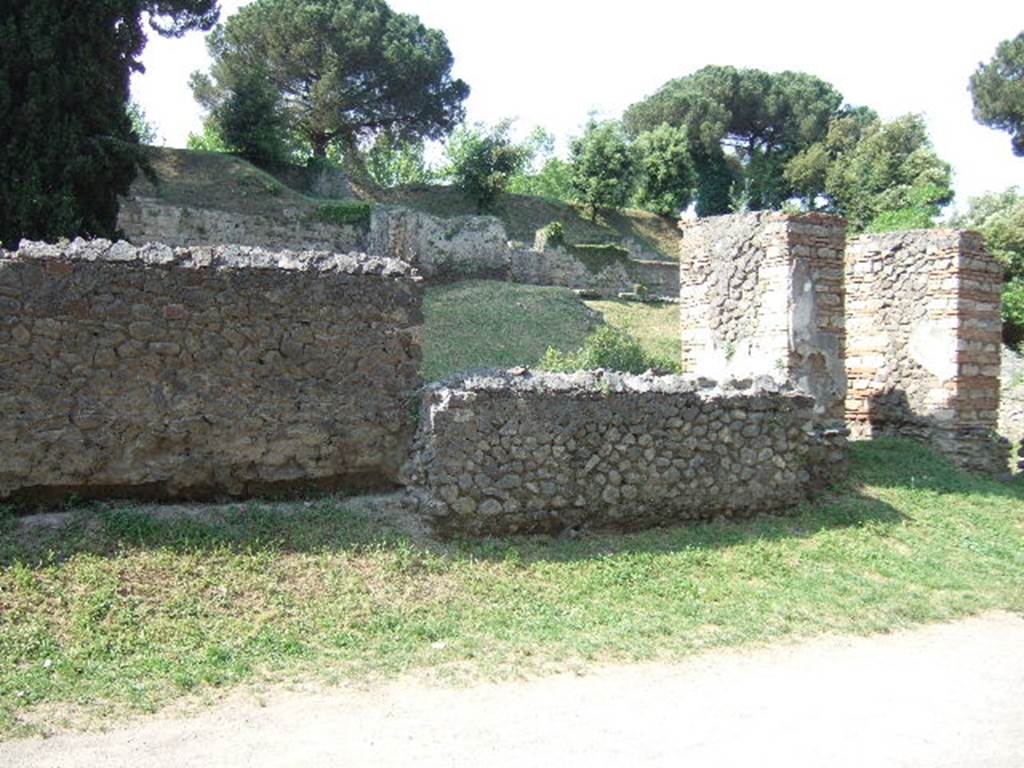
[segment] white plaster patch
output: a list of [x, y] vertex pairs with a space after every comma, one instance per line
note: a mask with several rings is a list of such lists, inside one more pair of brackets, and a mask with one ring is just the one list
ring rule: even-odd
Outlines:
[[951, 380], [957, 376], [957, 364], [954, 356], [957, 345], [956, 330], [939, 327], [932, 323], [925, 321], [917, 325], [912, 331], [909, 342], [909, 351], [912, 359], [934, 376], [943, 381]]

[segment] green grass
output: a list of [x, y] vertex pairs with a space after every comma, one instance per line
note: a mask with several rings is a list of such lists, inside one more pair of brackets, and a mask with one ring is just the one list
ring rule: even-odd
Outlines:
[[638, 339], [645, 352], [656, 359], [679, 361], [681, 356], [680, 312], [677, 304], [647, 304], [623, 301], [588, 301], [586, 305], [602, 314], [606, 323], [622, 330]]
[[522, 285], [493, 281], [466, 281], [450, 285], [428, 288], [424, 303], [423, 377], [429, 381], [474, 368], [493, 367], [535, 366], [551, 345], [565, 352], [578, 348], [599, 321], [571, 290], [563, 288]]
[[8, 516], [0, 525], [0, 737], [74, 726], [95, 726], [120, 715], [153, 711], [184, 696], [206, 697], [235, 685], [270, 681], [378, 679], [428, 667], [443, 680], [500, 677], [578, 664], [680, 658], [704, 649], [811, 636], [824, 632], [872, 633], [994, 609], [1024, 611], [1024, 488], [965, 476], [923, 448], [896, 440], [854, 445], [851, 485], [825, 501], [799, 508], [792, 517], [700, 524], [635, 534], [420, 544], [372, 526], [358, 501], [270, 507], [255, 504], [197, 519], [158, 520], [127, 508], [81, 510], [67, 529], [27, 532]]
[[158, 181], [155, 185], [141, 173], [132, 186], [132, 194], [158, 198], [169, 204], [200, 208], [210, 208], [256, 215], [273, 216], [288, 207], [311, 212], [323, 201], [302, 194], [286, 186], [269, 174], [240, 158], [227, 154], [152, 147], [146, 153]]
[[536, 366], [548, 348], [553, 347], [565, 353], [577, 350], [601, 320], [636, 337], [647, 354], [659, 360], [678, 361], [680, 356], [679, 311], [675, 304], [646, 304], [622, 301], [580, 301], [572, 291], [563, 288], [520, 285], [493, 281], [469, 281], [446, 286], [428, 288], [426, 295], [423, 376], [429, 381], [474, 368], [522, 366]]

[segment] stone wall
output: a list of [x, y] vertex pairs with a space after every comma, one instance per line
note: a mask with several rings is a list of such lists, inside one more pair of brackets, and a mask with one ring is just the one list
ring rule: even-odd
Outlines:
[[489, 216], [463, 216], [443, 218], [407, 208], [374, 206], [366, 246], [368, 252], [405, 260], [416, 267], [425, 278], [448, 279], [463, 277], [491, 277], [501, 279], [507, 279], [509, 256], [506, 231], [500, 220]]
[[447, 281], [463, 278], [487, 278], [542, 285], [555, 285], [593, 291], [613, 297], [622, 292], [632, 292], [637, 284], [644, 285], [653, 298], [675, 298], [678, 292], [678, 273], [674, 263], [625, 259], [598, 270], [565, 251], [540, 251], [518, 250], [511, 246], [501, 220], [491, 216], [440, 217], [400, 206], [374, 205], [368, 226], [345, 226], [317, 221], [310, 210], [286, 207], [272, 217], [231, 211], [174, 205], [154, 198], [137, 195], [122, 201], [118, 224], [128, 240], [138, 245], [154, 241], [175, 246], [208, 245], [244, 245], [277, 250], [296, 249], [341, 252], [363, 251], [408, 262], [428, 281]]
[[633, 293], [639, 284], [651, 298], [675, 300], [678, 292], [679, 268], [675, 262], [643, 260], [628, 258], [609, 260], [601, 264], [588, 263], [562, 248], [538, 250], [515, 250], [511, 252], [510, 277], [515, 282], [539, 285], [555, 285], [590, 291], [613, 298], [622, 293]]
[[360, 251], [405, 261], [415, 267], [423, 278], [505, 276], [508, 266], [508, 250], [504, 228], [496, 218], [471, 216], [443, 218], [396, 206], [374, 206], [368, 225], [341, 225], [316, 221], [312, 209], [284, 208], [272, 217], [229, 211], [178, 206], [150, 198], [133, 197], [122, 203], [118, 224], [129, 240], [137, 244], [156, 242], [177, 246], [204, 245], [243, 245], [278, 250], [321, 250], [342, 253]]
[[429, 387], [423, 404], [415, 452], [404, 474], [420, 495], [420, 511], [440, 534], [494, 535], [530, 532], [551, 532], [584, 527], [628, 529], [692, 519], [748, 515], [773, 510], [791, 510], [842, 471], [845, 456], [843, 435], [819, 431], [811, 397], [781, 390], [768, 379], [733, 390], [681, 377], [638, 377], [600, 372], [568, 375], [534, 374], [520, 370], [470, 373]]
[[410, 266], [397, 260], [307, 252], [272, 252], [240, 247], [178, 248], [78, 241], [64, 247], [25, 243], [18, 253], [0, 252], [0, 496], [29, 501], [74, 496], [135, 495], [186, 497], [221, 493], [247, 495], [290, 488], [387, 486], [395, 482], [415, 427], [409, 399], [419, 385], [416, 329], [421, 323], [422, 287]]
[[997, 425], [1001, 339], [1000, 302], [1002, 268], [985, 250], [980, 234], [948, 230], [927, 230], [861, 236], [849, 242], [846, 255], [847, 308], [847, 374], [849, 382], [846, 417], [854, 437], [869, 437], [882, 434], [904, 435], [932, 444], [963, 467], [989, 473], [1006, 472], [1006, 446], [993, 439]]
[[998, 432], [1015, 444], [1024, 441], [1024, 356], [1005, 346], [1002, 351], [1001, 390]]
[[273, 217], [230, 211], [174, 205], [153, 198], [134, 197], [122, 200], [117, 224], [129, 241], [139, 245], [152, 242], [174, 246], [213, 245], [239, 245], [266, 248], [272, 250], [316, 250], [343, 253], [366, 250], [366, 227], [340, 226], [314, 220], [308, 210], [284, 208]]
[[684, 371], [714, 379], [768, 375], [793, 382], [816, 399], [819, 416], [834, 427], [843, 423], [845, 391], [845, 354], [843, 254], [846, 224], [839, 218], [813, 214], [799, 216], [763, 212], [706, 218], [684, 223], [680, 265], [680, 296]]

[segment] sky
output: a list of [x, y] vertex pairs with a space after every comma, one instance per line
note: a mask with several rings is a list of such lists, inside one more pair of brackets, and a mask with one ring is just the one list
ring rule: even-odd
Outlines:
[[[518, 0], [512, 4], [464, 0], [388, 0], [394, 10], [418, 15], [426, 25], [444, 30], [455, 59], [454, 73], [473, 89], [466, 105], [468, 121], [492, 123], [511, 116], [522, 136], [539, 124], [557, 136], [563, 149], [568, 138], [578, 133], [592, 110], [611, 119], [667, 82], [710, 64], [810, 72], [833, 84], [850, 104], [871, 106], [887, 120], [909, 112], [925, 116], [937, 153], [953, 165], [958, 207], [970, 196], [1024, 184], [1024, 159], [1012, 155], [1009, 135], [974, 123], [967, 81], [980, 62], [990, 60], [998, 43], [1024, 30], [1024, 4], [1017, 0], [979, 0], [947, 6], [916, 0], [862, 0], [856, 3], [730, 0], [726, 3], [692, 3], [649, 0], [609, 3], [592, 0]], [[152, 36], [143, 57], [146, 73], [133, 78], [133, 94], [168, 146], [183, 146], [190, 131], [198, 131], [202, 116], [187, 86], [190, 73], [209, 66], [202, 33], [192, 33], [175, 41]], [[248, 0], [222, 0], [222, 20]]]

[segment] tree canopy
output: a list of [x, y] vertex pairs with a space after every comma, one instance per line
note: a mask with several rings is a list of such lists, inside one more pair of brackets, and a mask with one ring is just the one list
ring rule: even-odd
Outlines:
[[916, 115], [907, 115], [885, 124], [870, 109], [853, 110], [833, 121], [824, 140], [811, 145], [787, 164], [784, 175], [792, 189], [805, 199], [807, 207], [837, 213], [848, 219], [852, 231], [929, 227], [942, 206], [953, 200], [951, 166], [938, 157], [932, 148], [923, 119]]
[[1014, 38], [1000, 43], [992, 60], [986, 64], [981, 64], [969, 80], [969, 89], [973, 97], [975, 119], [981, 124], [1010, 133], [1014, 155], [1024, 156], [1024, 31]]
[[461, 128], [452, 135], [446, 147], [446, 155], [450, 164], [443, 174], [449, 178], [476, 203], [479, 212], [489, 211], [498, 197], [506, 188], [511, 178], [522, 171], [530, 159], [530, 150], [527, 146], [515, 145], [510, 136], [512, 120], [505, 120], [490, 128], [482, 125]]
[[696, 180], [696, 174], [689, 150], [689, 143], [686, 129], [663, 124], [653, 130], [641, 134], [633, 144], [637, 180], [636, 202], [643, 208], [662, 215], [677, 215], [690, 205]]
[[571, 162], [570, 182], [576, 199], [589, 207], [592, 219], [596, 219], [597, 209], [601, 207], [620, 207], [626, 204], [633, 192], [635, 179], [635, 166], [634, 157], [619, 124], [613, 121], [601, 122], [591, 119], [583, 135], [574, 139], [570, 144]]
[[160, 35], [178, 36], [190, 29], [207, 29], [215, 22], [219, 10], [216, 0], [92, 0], [88, 3], [63, 0], [4, 3], [0, 8], [0, 111], [4, 117], [0, 124], [0, 242], [13, 247], [21, 237], [47, 239], [75, 235], [114, 235], [120, 194], [125, 195], [143, 159], [128, 111], [130, 74], [143, 69], [138, 58], [147, 40], [143, 20]]
[[[698, 211], [704, 215], [728, 212], [730, 190], [736, 185], [749, 189], [751, 207], [757, 209], [779, 207], [794, 194], [781, 171], [789, 159], [826, 136], [831, 119], [837, 115], [844, 99], [832, 85], [812, 75], [796, 72], [770, 73], [754, 69], [740, 69], [729, 66], [708, 66], [689, 76], [670, 81], [650, 97], [628, 108], [623, 119], [626, 132], [634, 137], [665, 124], [686, 130], [697, 174]], [[727, 152], [739, 161], [731, 164], [725, 157]]]
[[263, 81], [276, 94], [287, 125], [307, 144], [314, 158], [326, 157], [329, 146], [340, 146], [348, 161], [358, 158], [359, 144], [387, 132], [397, 141], [441, 138], [463, 119], [468, 86], [451, 75], [453, 59], [443, 32], [425, 27], [415, 16], [393, 12], [383, 0], [255, 0], [219, 25], [207, 39], [213, 63], [209, 74], [193, 74], [193, 91], [202, 105], [214, 114], [235, 90]]
[[1019, 189], [1011, 188], [1003, 192], [986, 194], [979, 197], [971, 198], [967, 212], [954, 218], [954, 226], [978, 230], [985, 238], [987, 249], [1006, 267], [1006, 282], [1003, 305], [1004, 321], [1004, 337], [1011, 343], [1019, 344], [1024, 338], [1024, 193]]

